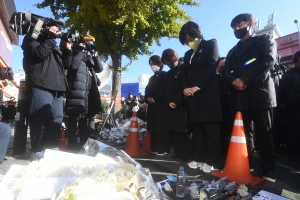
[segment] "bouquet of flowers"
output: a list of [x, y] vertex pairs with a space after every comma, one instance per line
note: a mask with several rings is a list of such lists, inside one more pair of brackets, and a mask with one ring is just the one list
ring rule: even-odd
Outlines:
[[27, 199], [76, 200], [87, 199], [91, 200], [102, 199], [110, 200], [125, 199], [131, 200], [142, 199], [160, 199], [159, 193], [149, 171], [136, 162], [124, 152], [108, 146], [95, 140], [89, 139], [85, 145], [81, 152], [86, 155], [68, 153], [52, 150], [46, 150], [43, 158], [38, 161], [33, 161], [27, 166], [18, 171], [18, 176], [14, 175], [10, 178], [12, 187], [8, 188], [15, 196], [18, 200]]

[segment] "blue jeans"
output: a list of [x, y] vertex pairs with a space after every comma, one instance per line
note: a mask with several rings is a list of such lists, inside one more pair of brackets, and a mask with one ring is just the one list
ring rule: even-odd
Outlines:
[[9, 125], [5, 123], [1, 122], [0, 123], [0, 163], [2, 163], [2, 161], [3, 161], [6, 154], [7, 149], [10, 139], [11, 133], [11, 129]]
[[54, 91], [38, 87], [33, 87], [31, 97], [29, 117], [30, 132], [31, 142], [31, 148], [33, 152], [38, 152], [43, 150], [47, 148], [54, 148], [58, 146], [59, 137], [61, 126], [63, 119], [63, 97], [62, 99], [63, 92], [58, 91]]

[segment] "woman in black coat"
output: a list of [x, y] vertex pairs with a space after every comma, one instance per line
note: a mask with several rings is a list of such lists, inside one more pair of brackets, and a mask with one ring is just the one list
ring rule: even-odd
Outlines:
[[184, 97], [182, 83], [182, 77], [184, 69], [183, 62], [180, 62], [178, 56], [177, 52], [172, 49], [165, 49], [162, 54], [162, 62], [167, 65], [171, 69], [166, 73], [165, 90], [165, 94], [166, 102], [168, 106], [167, 114], [168, 122], [168, 129], [172, 135], [173, 139], [175, 155], [171, 158], [180, 159], [186, 161], [191, 155], [191, 147], [190, 142], [187, 136], [186, 129], [186, 109], [184, 103]]
[[151, 68], [154, 73], [154, 75], [150, 77], [149, 82], [145, 89], [145, 102], [148, 103], [147, 122], [147, 128], [151, 133], [151, 152], [160, 155], [164, 155], [170, 151], [169, 142], [169, 134], [167, 124], [167, 119], [166, 115], [167, 109], [167, 105], [165, 101], [164, 87], [165, 81], [166, 72], [162, 71], [163, 67], [160, 56], [154, 55], [150, 57], [149, 62]]
[[207, 173], [211, 172], [212, 166], [216, 166], [220, 152], [220, 130], [219, 123], [222, 119], [222, 115], [218, 82], [216, 72], [216, 63], [219, 57], [219, 53], [217, 41], [214, 39], [208, 41], [204, 40], [199, 26], [196, 23], [189, 21], [181, 28], [179, 39], [182, 44], [187, 44], [191, 49], [186, 52], [184, 58], [185, 71], [183, 75], [183, 92], [186, 97], [187, 103], [187, 109], [189, 125], [192, 129], [192, 136], [193, 158], [195, 162], [188, 163], [191, 168], [195, 168], [200, 167], [201, 170]]
[[[100, 96], [97, 85], [97, 78], [95, 73], [100, 73], [103, 69], [101, 62], [96, 53], [92, 53], [90, 57], [85, 49], [85, 43], [81, 42], [79, 45], [82, 47], [81, 51], [74, 51], [72, 61], [67, 73], [67, 78], [69, 86], [69, 90], [66, 94], [66, 102], [65, 113], [69, 116], [68, 121], [68, 131], [69, 147], [74, 147], [75, 150], [78, 150], [78, 145], [76, 133], [79, 128], [80, 144], [84, 144], [88, 138], [87, 133], [87, 118], [94, 115], [99, 112], [100, 112], [102, 108], [101, 103]], [[76, 126], [78, 121], [78, 127]]]

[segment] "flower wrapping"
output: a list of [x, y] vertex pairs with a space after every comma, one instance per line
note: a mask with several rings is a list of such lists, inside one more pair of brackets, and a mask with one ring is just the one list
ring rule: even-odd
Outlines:
[[22, 200], [45, 199], [61, 200], [100, 199], [160, 199], [159, 193], [148, 169], [143, 168], [140, 164], [135, 161], [123, 151], [115, 149], [95, 140], [89, 139], [80, 152], [86, 155], [68, 153], [57, 151], [47, 149], [44, 154], [44, 158], [38, 161], [31, 162], [28, 166], [21, 168], [9, 177], [5, 177], [8, 181], [1, 181], [8, 183], [2, 187], [11, 191], [14, 195], [14, 199]]

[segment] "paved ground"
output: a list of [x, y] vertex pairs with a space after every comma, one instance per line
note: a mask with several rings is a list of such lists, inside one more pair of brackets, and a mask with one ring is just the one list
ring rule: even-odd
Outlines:
[[[276, 183], [272, 183], [265, 181], [257, 185], [256, 188], [258, 191], [262, 189], [276, 194], [280, 195], [283, 189], [285, 189], [293, 192], [300, 193], [300, 160], [293, 161], [289, 160], [286, 156], [282, 155], [278, 155], [276, 163], [276, 174], [277, 178]], [[163, 156], [159, 156], [151, 154], [143, 157], [135, 158], [143, 167], [149, 168], [155, 181], [160, 181], [168, 178], [163, 174], [176, 174], [178, 169], [180, 165], [186, 166], [187, 162], [181, 163], [177, 160], [171, 159], [172, 153]], [[9, 169], [13, 164], [25, 165], [29, 163], [31, 158], [29, 135], [29, 133], [27, 139], [27, 148], [25, 153], [21, 155], [12, 155], [13, 134], [12, 135], [11, 140], [7, 153], [6, 159], [0, 166], [1, 171], [2, 169], [2, 175], [5, 175]], [[190, 169], [187, 167], [185, 167], [188, 176], [195, 176], [199, 175], [201, 179], [209, 180], [218, 179], [212, 175], [201, 172], [197, 169]], [[255, 159], [254, 166], [254, 175], [262, 176], [259, 161], [258, 159], [259, 155], [257, 154]], [[124, 149], [127, 144], [119, 144], [112, 142], [105, 141], [103, 142], [118, 149]], [[220, 166], [224, 166], [225, 159], [220, 158]], [[12, 124], [12, 133], [14, 132], [14, 127]]]

